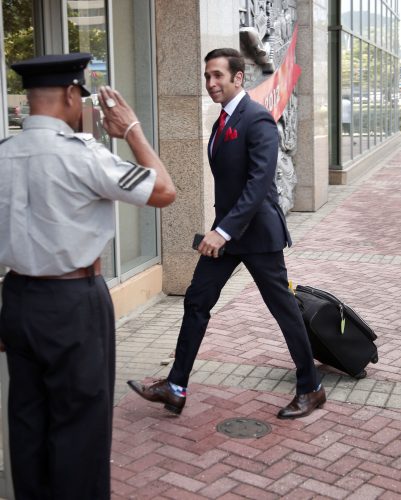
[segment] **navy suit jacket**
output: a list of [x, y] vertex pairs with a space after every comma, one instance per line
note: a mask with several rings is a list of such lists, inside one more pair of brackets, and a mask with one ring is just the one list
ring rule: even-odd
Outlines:
[[[209, 160], [215, 183], [215, 212], [216, 216], [212, 229], [218, 226], [233, 238], [226, 244], [226, 252], [233, 254], [273, 252], [282, 250], [286, 245], [291, 246], [291, 240], [283, 213], [278, 203], [278, 195], [275, 180], [278, 151], [278, 133], [276, 124], [268, 111], [262, 106], [254, 101], [246, 94], [240, 102], [226, 124], [216, 143], [213, 156], [210, 156], [210, 145], [219, 121], [214, 124], [208, 147]], [[230, 140], [229, 127], [232, 131]]]

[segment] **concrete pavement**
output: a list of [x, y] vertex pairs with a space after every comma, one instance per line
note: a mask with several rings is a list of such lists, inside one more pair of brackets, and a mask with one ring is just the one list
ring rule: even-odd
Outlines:
[[[401, 499], [401, 308], [399, 299], [401, 279], [401, 153], [397, 153], [350, 186], [330, 186], [329, 202], [316, 213], [293, 213], [287, 218], [295, 245], [285, 252], [289, 277], [295, 284], [310, 285], [330, 291], [354, 308], [368, 322], [378, 335], [379, 363], [367, 366], [368, 378], [356, 380], [318, 363], [328, 397], [327, 405], [306, 418], [290, 421], [279, 421], [275, 416], [280, 407], [288, 403], [294, 394], [295, 380], [294, 368], [280, 331], [264, 305], [247, 271], [242, 269], [231, 278], [215, 308], [191, 378], [187, 404], [179, 419], [168, 414], [158, 405], [147, 404], [125, 386], [128, 378], [144, 379], [165, 376], [170, 368], [183, 310], [181, 297], [164, 297], [120, 323], [117, 334], [117, 373], [112, 472], [113, 499], [241, 499], [308, 498]], [[217, 432], [215, 425], [230, 417], [254, 418], [270, 424], [271, 432], [258, 439], [235, 439]]]

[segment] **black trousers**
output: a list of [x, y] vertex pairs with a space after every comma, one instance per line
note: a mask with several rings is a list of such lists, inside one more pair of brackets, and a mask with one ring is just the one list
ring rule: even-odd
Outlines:
[[175, 361], [168, 377], [171, 382], [184, 387], [188, 385], [189, 376], [202, 341], [210, 318], [210, 311], [218, 300], [222, 289], [237, 266], [242, 261], [252, 276], [268, 308], [278, 323], [286, 341], [291, 356], [296, 367], [297, 385], [297, 393], [302, 394], [314, 391], [319, 384], [320, 379], [314, 364], [311, 348], [302, 317], [293, 294], [288, 288], [287, 272], [282, 251], [264, 254], [229, 255], [225, 254], [217, 259], [201, 256], [194, 273], [193, 279], [186, 293], [184, 303], [184, 314], [176, 348]]
[[11, 465], [16, 500], [110, 500], [110, 461], [114, 380], [115, 376], [115, 328], [113, 307], [107, 286], [101, 276], [69, 280], [37, 279], [7, 273], [3, 287], [3, 306], [0, 317], [0, 336], [5, 344], [10, 378], [9, 395], [9, 422]]

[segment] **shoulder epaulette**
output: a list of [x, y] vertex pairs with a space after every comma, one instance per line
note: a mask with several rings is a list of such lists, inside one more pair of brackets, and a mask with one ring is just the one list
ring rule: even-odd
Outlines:
[[68, 139], [77, 139], [81, 142], [87, 146], [89, 146], [93, 144], [96, 144], [96, 140], [91, 133], [84, 133], [80, 132], [69, 134], [65, 133], [61, 131], [57, 134], [63, 136]]

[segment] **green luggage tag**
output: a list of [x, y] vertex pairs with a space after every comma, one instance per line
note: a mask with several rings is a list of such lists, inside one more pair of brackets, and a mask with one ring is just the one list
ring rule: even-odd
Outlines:
[[343, 304], [340, 304], [339, 308], [340, 312], [341, 320], [340, 328], [341, 334], [344, 334], [345, 330], [345, 320]]

